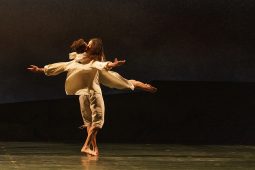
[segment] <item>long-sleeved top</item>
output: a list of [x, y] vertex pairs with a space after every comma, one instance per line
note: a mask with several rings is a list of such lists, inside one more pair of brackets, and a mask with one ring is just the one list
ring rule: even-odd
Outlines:
[[63, 62], [55, 63], [44, 66], [44, 71], [45, 75], [50, 76], [58, 75], [63, 72], [67, 72], [67, 75], [65, 83], [65, 90], [67, 95], [86, 95], [92, 92], [103, 94], [100, 87], [100, 83], [106, 86], [111, 88], [124, 89], [129, 89], [133, 90], [134, 88], [133, 84], [115, 72], [108, 70], [107, 65], [110, 62], [101, 62], [92, 60], [92, 61], [87, 60], [84, 54], [77, 54], [78, 57], [68, 62]]

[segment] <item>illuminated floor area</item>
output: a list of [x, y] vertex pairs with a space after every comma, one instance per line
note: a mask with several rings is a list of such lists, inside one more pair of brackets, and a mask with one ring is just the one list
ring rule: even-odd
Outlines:
[[0, 142], [0, 170], [22, 169], [26, 170], [53, 169], [73, 169], [77, 170], [81, 169], [90, 170], [115, 170], [124, 169], [122, 170], [134, 169], [141, 170], [139, 169], [172, 170], [207, 170], [222, 169], [235, 170], [240, 169], [251, 170], [255, 170], [255, 146], [209, 146], [201, 145], [197, 146], [156, 144], [148, 145], [150, 144], [100, 144], [100, 150], [101, 152], [99, 157], [93, 157], [84, 155], [79, 152], [81, 144], [49, 143], [10, 142]]

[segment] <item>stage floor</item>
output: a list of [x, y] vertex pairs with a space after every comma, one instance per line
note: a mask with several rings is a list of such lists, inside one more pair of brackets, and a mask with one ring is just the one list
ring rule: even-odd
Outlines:
[[100, 156], [98, 157], [87, 156], [79, 152], [82, 144], [58, 143], [43, 143], [21, 142], [0, 142], [0, 170], [22, 169], [26, 170], [53, 169], [98, 170], [124, 170], [135, 169], [140, 170], [144, 169], [167, 170], [216, 170], [220, 169], [229, 170], [255, 170], [255, 146], [215, 146], [217, 145], [209, 146], [204, 145], [194, 146], [185, 145], [147, 144], [100, 144]]

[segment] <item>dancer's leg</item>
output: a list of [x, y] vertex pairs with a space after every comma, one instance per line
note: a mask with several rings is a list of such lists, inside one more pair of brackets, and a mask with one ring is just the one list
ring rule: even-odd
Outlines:
[[136, 90], [137, 89], [138, 89], [146, 91], [153, 93], [155, 93], [157, 90], [157, 88], [152, 86], [153, 85], [148, 84], [135, 80], [129, 80], [129, 82], [133, 84]]
[[[91, 128], [91, 126], [87, 126], [87, 135], [88, 137], [89, 132]], [[93, 143], [92, 141], [92, 146], [93, 147], [89, 146], [90, 150], [92, 148], [93, 151], [94, 149]]]
[[91, 104], [90, 106], [92, 113], [92, 127], [94, 127], [96, 129], [94, 133], [93, 134], [92, 142], [94, 146], [94, 150], [93, 150], [97, 156], [99, 153], [98, 147], [97, 145], [97, 141], [96, 139], [98, 131], [103, 127], [104, 121], [104, 116], [105, 108], [102, 94], [92, 94], [90, 100]]
[[86, 153], [92, 155], [96, 156], [97, 155], [94, 150], [93, 152], [89, 147], [92, 143], [93, 138], [95, 134], [99, 131], [99, 128], [97, 127], [91, 127], [90, 129], [84, 145], [81, 151]]
[[[98, 147], [96, 141], [96, 139], [97, 131], [92, 138], [93, 138], [92, 141], [91, 145], [92, 143], [92, 150], [96, 152], [97, 155], [98, 153]], [[88, 126], [87, 129], [87, 133], [88, 135], [91, 127], [92, 126]]]
[[[81, 112], [84, 123], [83, 127], [86, 127], [87, 129], [87, 139], [90, 133], [91, 126], [92, 120], [92, 112], [90, 108], [90, 104], [89, 97], [88, 95], [81, 95], [79, 98]], [[85, 152], [91, 154], [92, 150], [90, 148], [90, 144], [87, 149], [86, 147], [88, 146], [85, 147], [85, 144], [84, 144], [81, 150], [81, 152]]]
[[96, 138], [98, 131], [96, 132], [95, 133], [93, 137], [92, 143], [93, 147], [93, 151], [96, 153], [97, 156], [99, 153], [98, 147], [96, 142]]

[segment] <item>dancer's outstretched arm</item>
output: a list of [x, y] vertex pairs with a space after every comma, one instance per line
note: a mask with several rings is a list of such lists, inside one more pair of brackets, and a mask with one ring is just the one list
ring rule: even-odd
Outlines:
[[110, 71], [108, 71], [112, 68], [117, 67], [122, 65], [126, 62], [125, 60], [119, 61], [115, 57], [114, 63], [110, 62], [108, 65], [113, 66], [109, 69], [99, 69], [101, 70], [99, 73], [99, 82], [104, 85], [111, 88], [122, 89], [132, 89], [130, 90], [138, 89], [149, 92], [154, 93], [157, 91], [157, 88], [152, 86], [152, 85], [135, 80], [128, 80], [124, 78], [116, 72]]
[[41, 68], [35, 65], [30, 65], [30, 67], [26, 68], [30, 71], [36, 73], [44, 73], [44, 68]]
[[114, 61], [114, 62], [109, 61], [105, 62], [100, 61], [96, 61], [92, 64], [92, 68], [94, 68], [100, 70], [107, 70], [107, 71], [112, 69], [116, 67], [118, 67], [122, 65], [127, 61], [123, 60], [118, 60], [116, 57]]
[[109, 62], [107, 65], [108, 68], [110, 69], [121, 66], [121, 65], [125, 64], [126, 60], [118, 60], [116, 57], [114, 61], [115, 62]]
[[54, 76], [66, 71], [66, 66], [71, 62], [58, 62], [60, 63], [55, 63], [47, 65], [41, 68], [35, 65], [30, 65], [30, 67], [26, 68], [30, 71], [36, 73], [43, 73], [48, 76]]

